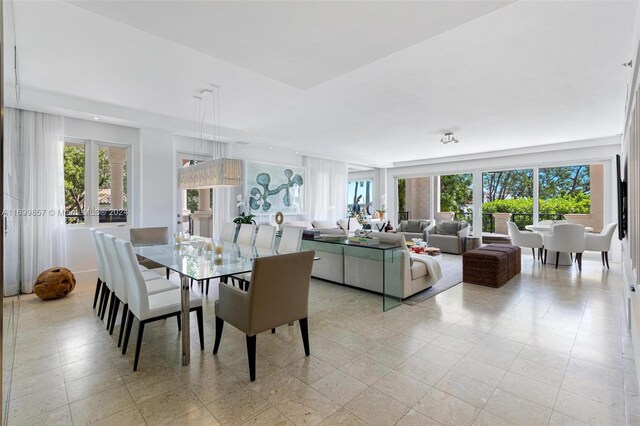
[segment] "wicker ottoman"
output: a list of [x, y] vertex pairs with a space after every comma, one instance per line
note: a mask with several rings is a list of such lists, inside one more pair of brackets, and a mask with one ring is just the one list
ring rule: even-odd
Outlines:
[[509, 280], [508, 272], [509, 256], [506, 252], [487, 250], [482, 248], [463, 253], [463, 282], [499, 288]]
[[503, 244], [491, 244], [481, 248], [484, 250], [499, 251], [507, 253], [509, 256], [509, 268], [508, 266], [509, 274], [509, 279], [513, 278], [513, 277], [521, 272], [521, 250], [519, 246], [515, 246]]

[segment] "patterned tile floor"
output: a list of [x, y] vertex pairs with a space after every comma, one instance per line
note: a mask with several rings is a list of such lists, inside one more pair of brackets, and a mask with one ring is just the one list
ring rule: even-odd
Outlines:
[[116, 348], [118, 326], [111, 337], [91, 308], [94, 286], [83, 282], [67, 299], [43, 303], [30, 294], [21, 297], [8, 424], [85, 425], [189, 424], [208, 425], [274, 424], [427, 425], [640, 424], [640, 406], [632, 346], [625, 327], [620, 265], [604, 271], [599, 262], [585, 261], [582, 274], [574, 267], [543, 266], [523, 255], [522, 274], [500, 289], [461, 284], [416, 306], [403, 305], [383, 314], [380, 296], [315, 280], [311, 284], [310, 308], [311, 357], [305, 357], [297, 325], [279, 327], [276, 334], [264, 333], [258, 336], [257, 381], [249, 383], [244, 335], [227, 325], [218, 356], [211, 355], [214, 331], [213, 301], [218, 297], [215, 285], [205, 302], [205, 351], [199, 351], [194, 317], [191, 366], [180, 367], [180, 346], [176, 320], [159, 321], [146, 329], [139, 371], [132, 372], [133, 347], [125, 357]]

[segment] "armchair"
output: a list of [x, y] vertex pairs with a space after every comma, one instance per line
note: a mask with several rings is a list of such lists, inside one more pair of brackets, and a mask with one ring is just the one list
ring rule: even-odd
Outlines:
[[617, 226], [617, 223], [610, 223], [605, 226], [599, 234], [586, 234], [585, 237], [586, 238], [585, 251], [600, 251], [603, 265], [604, 266], [606, 261], [607, 270], [609, 269], [608, 252], [610, 250], [612, 238]]
[[246, 341], [250, 375], [250, 380], [255, 381], [256, 336], [260, 333], [298, 320], [299, 322], [306, 356], [310, 354], [307, 324], [309, 284], [315, 251], [300, 252], [260, 258], [255, 259], [252, 271], [252, 282], [247, 292], [243, 291], [224, 283], [219, 283], [219, 300], [215, 301], [216, 333], [213, 354], [217, 354], [222, 334], [224, 323], [227, 322], [246, 334]]
[[[130, 228], [130, 241], [133, 247], [141, 246], [164, 245], [169, 244], [169, 234], [168, 227], [148, 227], [144, 228]], [[156, 262], [138, 257], [139, 264], [149, 269], [165, 268], [166, 272], [166, 277], [168, 280], [171, 270]]]
[[434, 247], [440, 248], [442, 252], [454, 254], [462, 254], [464, 251], [464, 246], [465, 238], [469, 236], [470, 231], [470, 227], [468, 223], [464, 221], [446, 221], [442, 222], [436, 222], [435, 226], [428, 229], [428, 235], [424, 235], [426, 241], [428, 236], [428, 244]]
[[579, 270], [581, 270], [582, 262], [582, 254], [585, 249], [585, 233], [583, 225], [563, 223], [553, 226], [552, 234], [544, 236], [544, 263], [546, 264], [547, 251], [552, 251], [556, 252], [555, 268], [557, 269], [559, 262], [559, 253], [575, 253]]
[[538, 248], [539, 253], [538, 256], [539, 260], [542, 260], [543, 239], [541, 235], [537, 233], [520, 231], [517, 226], [514, 222], [508, 221], [507, 223], [509, 235], [510, 235], [512, 240], [512, 244], [517, 246], [524, 247], [528, 247], [532, 249], [533, 255], [533, 259], [536, 260], [536, 253], [535, 249]]

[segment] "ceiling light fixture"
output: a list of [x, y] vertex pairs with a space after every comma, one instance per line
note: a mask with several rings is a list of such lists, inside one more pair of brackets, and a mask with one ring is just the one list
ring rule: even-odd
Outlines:
[[451, 143], [457, 143], [459, 142], [457, 138], [454, 136], [452, 132], [449, 132], [445, 133], [443, 138], [439, 141], [439, 143], [445, 145]]
[[[241, 160], [226, 158], [217, 158], [178, 168], [178, 185], [179, 189], [201, 189], [217, 187], [225, 187], [240, 186], [242, 183], [242, 173], [243, 165]], [[197, 128], [199, 120], [200, 140], [202, 140], [202, 131], [206, 106], [200, 120], [199, 106], [203, 99], [207, 102], [206, 98], [211, 95], [213, 107], [213, 132], [214, 136], [209, 137], [210, 140], [214, 140], [214, 154], [217, 149], [222, 153], [222, 149], [220, 144], [219, 101], [219, 86], [212, 85], [212, 89], [205, 89], [200, 92], [200, 96], [194, 96], [195, 103], [194, 112], [194, 141], [197, 140]]]

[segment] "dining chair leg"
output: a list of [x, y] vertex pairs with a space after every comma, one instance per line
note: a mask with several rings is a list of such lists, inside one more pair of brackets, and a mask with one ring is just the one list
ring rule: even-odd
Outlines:
[[180, 314], [176, 316], [177, 320], [178, 330], [181, 331], [181, 314]]
[[107, 308], [111, 293], [110, 289], [107, 288], [105, 298], [103, 302], [103, 306], [102, 311], [100, 317], [101, 320], [104, 320], [104, 318]]
[[145, 322], [144, 321], [140, 321], [137, 339], [136, 352], [135, 350], [134, 364], [133, 371], [137, 371], [138, 364], [141, 347], [142, 343], [142, 339], [143, 335]]
[[202, 307], [198, 307], [196, 310], [199, 337], [201, 350], [204, 350], [204, 344], [203, 323], [203, 312]]
[[582, 253], [576, 253], [576, 258], [578, 265], [579, 270], [581, 271], [582, 267]]
[[538, 259], [542, 262], [543, 253], [543, 249], [542, 247], [538, 249]]
[[556, 270], [558, 268], [559, 260], [559, 256], [560, 252], [556, 252], [556, 259], [555, 266]]
[[571, 262], [574, 262], [573, 253], [568, 253], [570, 254]]
[[107, 330], [109, 330], [110, 325], [113, 315], [113, 310], [115, 306], [115, 302], [116, 298], [115, 292], [114, 290], [111, 294], [109, 302], [109, 311], [107, 316], [106, 329]]
[[272, 334], [275, 334], [276, 333], [276, 329], [274, 328], [272, 328], [271, 331]]
[[127, 321], [126, 328], [123, 345], [122, 348], [122, 354], [125, 355], [127, 350], [128, 342], [129, 340], [134, 317], [133, 312], [129, 311], [127, 317]]
[[304, 348], [306, 356], [310, 355], [309, 341], [308, 330], [308, 322], [307, 318], [304, 318], [299, 320], [300, 328], [302, 336]]
[[170, 276], [170, 268], [167, 267], [166, 270], [166, 279], [168, 280]]
[[546, 264], [547, 262], [547, 249], [544, 249], [544, 257], [543, 264]]
[[252, 336], [246, 336], [247, 351], [249, 367], [250, 375], [250, 380], [251, 382], [255, 381], [256, 371], [256, 335]]
[[100, 299], [99, 303], [98, 308], [97, 316], [100, 317], [101, 315], [104, 304], [104, 300], [106, 296], [108, 289], [104, 282], [103, 281]]
[[[93, 304], [93, 309], [97, 308], [96, 307], [100, 292], [102, 284], [102, 282], [100, 278], [98, 278], [96, 283], [96, 287], [95, 292]], [[603, 262], [604, 264], [604, 259]]]
[[206, 290], [205, 294], [208, 296], [210, 281], [210, 279], [207, 279], [206, 282]]
[[112, 317], [111, 322], [109, 328], [109, 335], [112, 335], [115, 325], [117, 318], [118, 309], [119, 309], [120, 300], [116, 297], [115, 300], [115, 306], [113, 309]]
[[216, 316], [215, 319], [215, 340], [213, 350], [213, 355], [217, 354], [219, 347], [223, 330], [224, 322], [222, 319]]
[[119, 334], [118, 341], [118, 347], [121, 347], [122, 341], [123, 336], [126, 325], [126, 320], [128, 312], [128, 304], [124, 304], [123, 309]]
[[537, 259], [536, 258], [535, 248], [532, 247], [533, 260]]
[[605, 260], [604, 253], [606, 252], [603, 252], [605, 251], [601, 252], [601, 256], [602, 266], [605, 266]]
[[607, 269], [609, 269], [608, 253], [608, 251], [604, 252], [604, 255], [606, 263]]

